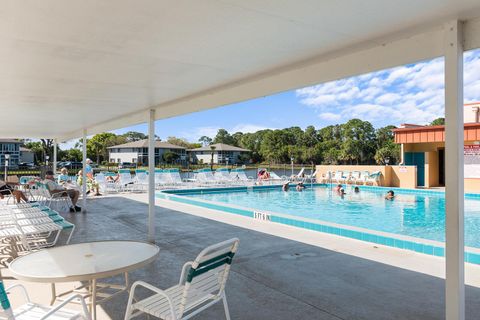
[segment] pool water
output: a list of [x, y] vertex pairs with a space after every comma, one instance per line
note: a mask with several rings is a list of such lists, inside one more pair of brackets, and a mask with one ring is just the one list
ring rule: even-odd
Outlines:
[[[279, 189], [267, 189], [251, 191], [245, 191], [214, 193], [193, 193], [185, 196], [194, 198], [230, 204], [262, 211], [268, 211], [330, 222], [344, 225], [357, 227], [443, 242], [445, 241], [445, 198], [443, 194], [414, 194], [397, 192], [394, 201], [388, 201], [384, 199], [385, 190], [364, 189], [360, 188], [360, 193], [354, 193], [353, 189], [347, 188], [347, 193], [343, 198], [325, 186], [318, 186], [299, 192], [292, 189], [286, 193]], [[480, 199], [465, 199], [465, 246], [480, 248]]]

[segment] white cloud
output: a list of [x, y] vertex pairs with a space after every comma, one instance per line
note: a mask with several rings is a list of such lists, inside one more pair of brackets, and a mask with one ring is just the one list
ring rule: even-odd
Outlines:
[[[297, 96], [302, 104], [315, 109], [320, 119], [327, 121], [344, 121], [356, 117], [366, 120], [373, 121], [378, 125], [409, 123], [425, 124], [436, 118], [444, 116], [444, 61], [442, 57], [432, 60], [375, 72], [368, 74], [305, 88], [296, 91]], [[466, 102], [480, 101], [480, 50], [465, 53], [464, 74], [464, 94]]]
[[337, 121], [341, 119], [343, 117], [339, 114], [328, 112], [324, 112], [326, 113], [321, 113], [319, 114], [319, 118], [320, 118], [327, 121]]
[[227, 129], [228, 132], [232, 134], [236, 132], [249, 133], [253, 133], [261, 130], [270, 129], [277, 129], [275, 128], [267, 127], [259, 125], [251, 124], [238, 124], [229, 130]]
[[208, 126], [204, 126], [206, 127], [200, 127], [192, 128], [189, 130], [181, 133], [181, 137], [186, 139], [189, 141], [196, 142], [199, 138], [203, 136], [207, 136], [213, 138], [217, 133], [220, 128], [221, 127]]

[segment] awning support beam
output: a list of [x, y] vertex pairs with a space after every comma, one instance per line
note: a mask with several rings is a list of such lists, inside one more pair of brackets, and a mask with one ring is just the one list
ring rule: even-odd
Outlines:
[[57, 139], [54, 139], [53, 147], [53, 171], [55, 175], [57, 171], [57, 148], [58, 146]]
[[446, 169], [445, 173], [446, 187], [445, 194], [446, 202], [446, 320], [465, 320], [464, 250], [464, 151], [463, 86], [463, 27], [462, 22], [455, 20], [445, 25], [445, 117], [446, 121], [445, 132], [445, 157]]
[[82, 168], [83, 166], [82, 173], [82, 212], [85, 213], [87, 212], [86, 201], [87, 196], [86, 191], [87, 193], [86, 173], [86, 169], [87, 149], [87, 130], [85, 129], [83, 130], [82, 149]]
[[148, 169], [149, 173], [148, 178], [148, 219], [147, 223], [148, 233], [148, 241], [154, 244], [155, 240], [155, 110], [151, 109], [149, 113], [148, 126]]

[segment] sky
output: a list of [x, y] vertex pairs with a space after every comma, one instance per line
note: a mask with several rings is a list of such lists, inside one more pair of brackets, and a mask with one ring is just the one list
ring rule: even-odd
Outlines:
[[[304, 128], [310, 125], [320, 128], [328, 125], [342, 123], [354, 118], [370, 121], [376, 128], [388, 125], [399, 125], [403, 123], [426, 124], [439, 117], [444, 117], [444, 69], [443, 58], [436, 59], [407, 65], [290, 91], [204, 111], [162, 120], [156, 121], [156, 134], [163, 140], [170, 136], [184, 138], [191, 142], [197, 142], [200, 137], [205, 135], [213, 138], [219, 129], [223, 128], [232, 133], [239, 131], [244, 132], [254, 132], [265, 128], [276, 129], [297, 126]], [[464, 98], [466, 103], [480, 101], [480, 49], [464, 53]], [[118, 134], [133, 131], [147, 133], [147, 124], [111, 131]], [[73, 147], [74, 142], [68, 142], [63, 148]]]

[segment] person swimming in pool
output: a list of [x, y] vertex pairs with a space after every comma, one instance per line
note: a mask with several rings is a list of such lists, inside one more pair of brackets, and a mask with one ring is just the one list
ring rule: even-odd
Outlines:
[[393, 190], [389, 190], [386, 195], [385, 198], [386, 200], [390, 200], [390, 201], [394, 199], [395, 195], [394, 196], [394, 192]]
[[287, 191], [288, 191], [290, 186], [289, 185], [290, 182], [288, 181], [286, 182], [282, 185], [282, 190], [286, 192]]
[[357, 186], [355, 187], [354, 188], [354, 193], [359, 193], [360, 191], [359, 187]]
[[343, 185], [339, 184], [335, 187], [334, 191], [335, 189], [335, 192], [340, 193], [341, 188], [342, 190], [342, 186]]
[[305, 184], [304, 186], [303, 182], [299, 182], [296, 187], [296, 190], [299, 191], [303, 191], [305, 188]]

